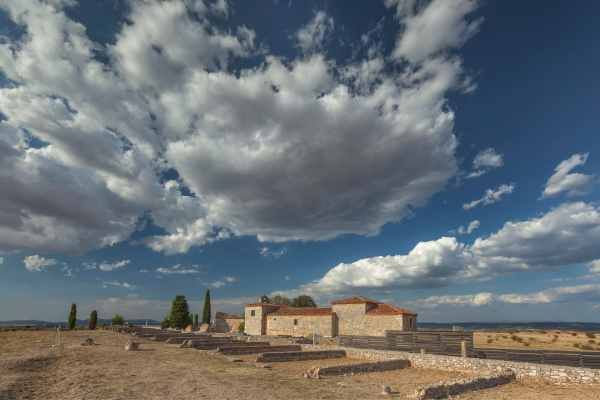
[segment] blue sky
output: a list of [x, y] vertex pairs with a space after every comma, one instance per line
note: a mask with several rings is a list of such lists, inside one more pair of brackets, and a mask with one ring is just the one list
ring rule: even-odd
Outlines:
[[0, 1], [0, 319], [64, 319], [70, 302], [78, 303], [83, 314], [97, 308], [105, 318], [119, 311], [128, 318], [162, 318], [175, 294], [185, 294], [197, 311], [206, 288], [210, 287], [217, 310], [240, 311], [243, 304], [265, 293], [310, 294], [322, 304], [343, 295], [362, 294], [414, 309], [423, 321], [599, 321], [600, 281], [599, 131], [600, 57], [595, 17], [600, 6], [587, 2], [562, 2], [544, 6], [513, 1], [272, 1], [257, 6], [251, 2], [186, 0], [165, 2], [46, 0]]

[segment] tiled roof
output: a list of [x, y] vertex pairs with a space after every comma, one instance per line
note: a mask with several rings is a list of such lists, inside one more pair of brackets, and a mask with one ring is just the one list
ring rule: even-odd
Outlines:
[[374, 300], [361, 296], [354, 296], [352, 297], [346, 298], [338, 300], [335, 300], [331, 302], [332, 305], [351, 304], [362, 304], [367, 303], [380, 304], [381, 302]]
[[367, 311], [367, 315], [411, 315], [416, 316], [417, 314], [409, 310], [391, 305], [382, 303], [378, 303], [377, 306]]
[[283, 307], [273, 313], [269, 313], [268, 315], [281, 316], [291, 315], [308, 316], [323, 316], [332, 315], [332, 308], [324, 308], [302, 307]]
[[268, 303], [249, 303], [251, 304], [246, 304], [245, 307], [257, 307], [261, 306], [270, 307], [284, 307], [283, 305], [279, 305]]
[[217, 312], [215, 316], [216, 318], [223, 319], [244, 319], [244, 317], [239, 315], [230, 314], [222, 312]]

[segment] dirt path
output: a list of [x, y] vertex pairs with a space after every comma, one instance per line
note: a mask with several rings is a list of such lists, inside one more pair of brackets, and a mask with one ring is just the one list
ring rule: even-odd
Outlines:
[[[271, 369], [261, 368], [250, 362], [231, 362], [222, 357], [191, 349], [183, 349], [155, 342], [143, 342], [141, 352], [124, 352], [123, 347], [128, 337], [118, 337], [108, 332], [68, 332], [64, 334], [65, 349], [60, 357], [48, 349], [54, 340], [53, 332], [0, 332], [0, 399], [86, 400], [207, 399], [283, 399], [287, 400], [300, 399], [380, 399], [381, 385], [389, 385], [398, 393], [391, 398], [405, 399], [419, 386], [441, 380], [457, 379], [464, 375], [434, 370], [407, 369], [398, 371], [314, 380], [302, 379], [301, 372], [320, 362], [273, 363]], [[462, 396], [461, 399], [511, 400], [570, 399], [579, 400], [600, 398], [600, 388], [579, 387], [573, 388], [513, 384], [500, 388]], [[92, 337], [99, 345], [87, 347], [79, 345], [86, 337]], [[325, 360], [328, 365], [336, 363], [332, 360]]]

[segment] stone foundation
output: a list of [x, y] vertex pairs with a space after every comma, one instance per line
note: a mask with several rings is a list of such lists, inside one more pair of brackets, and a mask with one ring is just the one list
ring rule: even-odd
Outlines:
[[309, 370], [304, 374], [305, 377], [318, 379], [325, 376], [332, 376], [349, 374], [378, 372], [408, 368], [410, 365], [409, 361], [405, 360], [386, 360], [388, 361], [383, 361], [367, 363], [342, 365], [327, 367], [316, 367]]
[[510, 383], [516, 379], [515, 373], [496, 374], [487, 376], [483, 376], [451, 382], [442, 382], [428, 385], [418, 389], [412, 398], [416, 400], [438, 399], [442, 399], [472, 391], [490, 388]]
[[[462, 372], [479, 374], [483, 373], [494, 374], [510, 371], [514, 373], [517, 380], [541, 380], [551, 384], [575, 383], [580, 384], [600, 384], [600, 369], [593, 369], [544, 364], [537, 364], [509, 361], [459, 357], [411, 353], [395, 351], [376, 350], [336, 347], [335, 349], [344, 349], [349, 357], [375, 361], [382, 360], [405, 359], [410, 361], [413, 367], [444, 370], [452, 372]], [[305, 345], [304, 349], [311, 349], [322, 348], [318, 346]]]
[[346, 352], [342, 350], [327, 350], [323, 351], [317, 351], [279, 352], [270, 353], [269, 352], [261, 354], [257, 357], [257, 362], [282, 362], [295, 361], [316, 360], [323, 359], [342, 358], [346, 356]]

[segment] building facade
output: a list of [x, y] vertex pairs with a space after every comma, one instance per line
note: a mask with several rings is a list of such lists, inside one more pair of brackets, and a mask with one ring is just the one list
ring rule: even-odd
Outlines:
[[212, 331], [219, 333], [223, 333], [238, 332], [241, 324], [244, 320], [243, 316], [224, 313], [222, 312], [217, 312], [214, 321]]
[[251, 335], [296, 336], [309, 336], [316, 334], [321, 336], [334, 337], [340, 335], [371, 336], [385, 336], [385, 331], [390, 330], [411, 331], [416, 330], [417, 314], [405, 309], [363, 297], [359, 296], [333, 301], [331, 307], [323, 308], [301, 308], [263, 303], [256, 303], [245, 305], [245, 333]]

